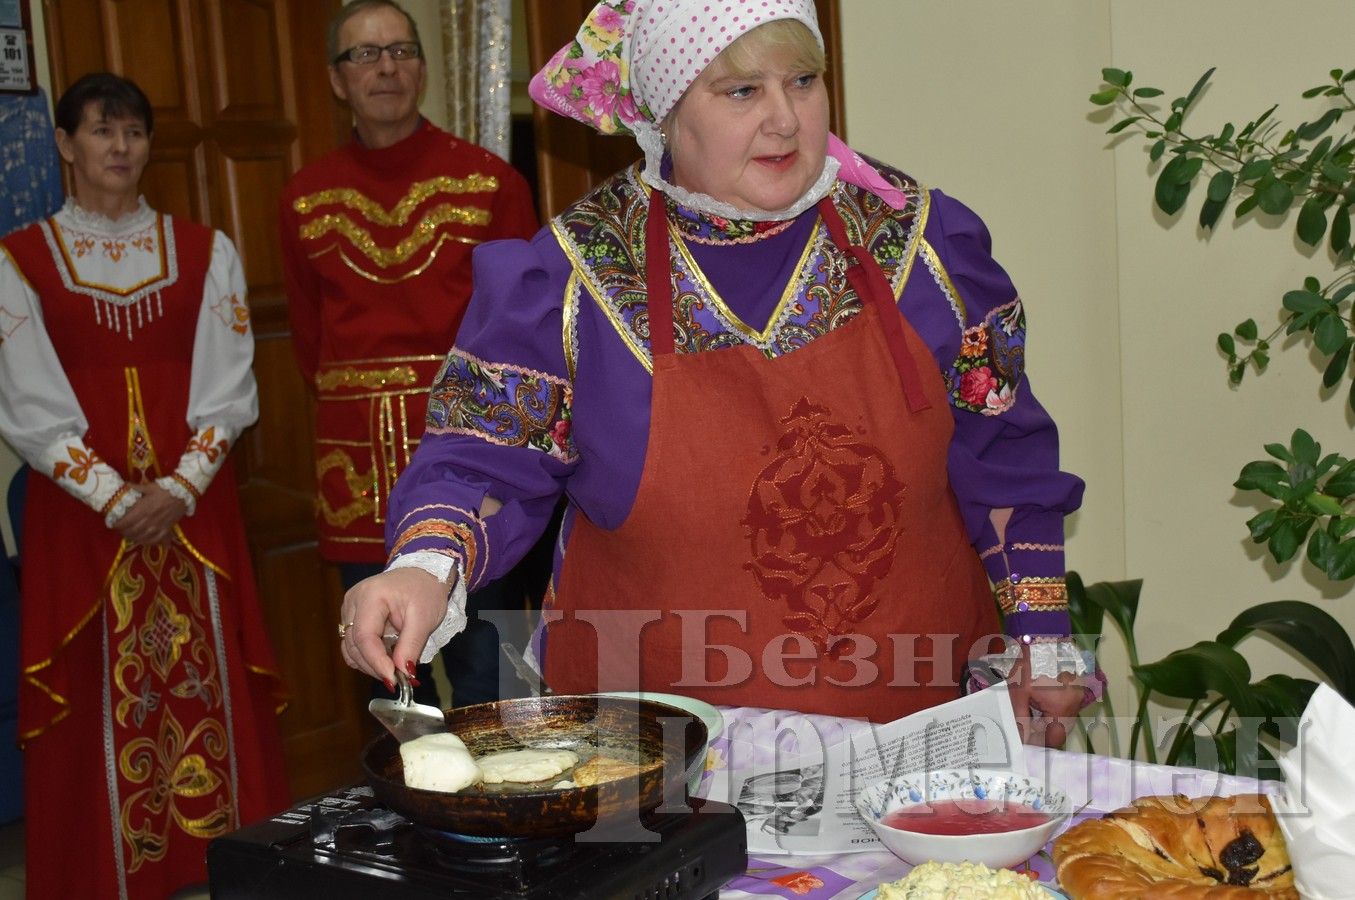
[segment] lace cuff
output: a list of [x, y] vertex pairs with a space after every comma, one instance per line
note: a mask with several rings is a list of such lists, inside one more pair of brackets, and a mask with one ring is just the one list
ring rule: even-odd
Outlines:
[[467, 594], [463, 572], [459, 561], [445, 554], [429, 551], [422, 551], [396, 557], [387, 567], [387, 571], [403, 568], [416, 568], [429, 573], [445, 584], [451, 576], [456, 578], [449, 595], [446, 613], [442, 621], [430, 635], [420, 655], [420, 664], [429, 664], [451, 639], [466, 628], [467, 622], [466, 614]]
[[155, 483], [167, 492], [184, 503], [186, 508], [185, 516], [191, 516], [195, 510], [198, 493], [190, 487], [184, 484], [182, 479], [178, 478], [174, 475], [157, 478]]
[[111, 529], [142, 496], [140, 492], [136, 490], [129, 484], [125, 482], [105, 506], [104, 520], [106, 527]]
[[[1096, 665], [1095, 655], [1090, 651], [1082, 650], [1069, 637], [1056, 640], [1035, 641], [1027, 645], [1030, 649], [1032, 678], [1056, 678], [1063, 673], [1073, 673], [1084, 688], [1084, 707], [1099, 700], [1104, 691], [1104, 676]], [[966, 683], [966, 694], [987, 687], [1008, 677], [1021, 656], [1021, 644], [1010, 644], [1003, 653], [986, 655], [969, 662]]]

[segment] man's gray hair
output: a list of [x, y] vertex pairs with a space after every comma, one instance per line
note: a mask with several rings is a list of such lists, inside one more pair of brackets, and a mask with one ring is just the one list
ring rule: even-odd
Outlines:
[[422, 47], [416, 22], [409, 12], [393, 0], [355, 0], [340, 7], [330, 19], [327, 32], [327, 60], [332, 63], [341, 51], [338, 45], [339, 34], [344, 23], [356, 15], [370, 9], [385, 7], [396, 11], [403, 15], [409, 26], [412, 39]]

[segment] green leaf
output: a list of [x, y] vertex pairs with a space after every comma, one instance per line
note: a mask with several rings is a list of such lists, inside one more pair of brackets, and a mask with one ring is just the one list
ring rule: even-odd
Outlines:
[[1088, 599], [1086, 588], [1079, 574], [1074, 571], [1067, 571], [1065, 578], [1072, 631], [1082, 649], [1094, 650], [1103, 632], [1104, 616], [1104, 608]]
[[1355, 577], [1355, 540], [1345, 540], [1334, 549], [1325, 570], [1328, 577], [1334, 581], [1342, 581]]
[[1105, 82], [1120, 87], [1125, 87], [1129, 85], [1132, 77], [1129, 72], [1116, 68], [1107, 67], [1101, 70], [1102, 77]]
[[1289, 209], [1294, 200], [1294, 193], [1292, 188], [1287, 184], [1279, 180], [1271, 180], [1262, 188], [1258, 190], [1257, 197], [1259, 206], [1264, 212], [1274, 215], [1281, 215]]
[[1211, 178], [1208, 188], [1207, 195], [1210, 200], [1224, 202], [1229, 198], [1235, 182], [1233, 173], [1225, 170], [1217, 173]]
[[1328, 528], [1328, 532], [1334, 537], [1340, 539], [1345, 538], [1355, 531], [1355, 516], [1342, 516], [1344, 517], [1329, 519]]
[[1333, 356], [1323, 373], [1323, 383], [1326, 388], [1332, 388], [1344, 378], [1349, 363], [1354, 342], [1347, 340]]
[[1298, 217], [1297, 230], [1298, 238], [1310, 246], [1317, 246], [1325, 235], [1327, 227], [1327, 222], [1325, 212], [1325, 205], [1319, 197], [1312, 197], [1303, 204]]
[[1217, 344], [1220, 350], [1231, 358], [1236, 356], [1235, 342], [1232, 336], [1226, 333], [1220, 333], [1218, 337]]
[[1320, 320], [1317, 327], [1314, 331], [1314, 341], [1319, 350], [1324, 354], [1329, 356], [1337, 353], [1347, 339], [1348, 331], [1345, 321], [1337, 315], [1325, 315]]
[[1287, 471], [1276, 463], [1265, 461], [1256, 461], [1245, 464], [1233, 486], [1240, 490], [1259, 490], [1261, 485], [1278, 485], [1284, 478]]
[[1133, 668], [1134, 674], [1148, 689], [1170, 697], [1185, 699], [1203, 699], [1214, 693], [1221, 694], [1241, 716], [1256, 716], [1260, 707], [1249, 691], [1250, 669], [1244, 657], [1231, 646], [1211, 641], [1201, 641], [1190, 647], [1174, 651], [1158, 661]]
[[1237, 175], [1238, 179], [1244, 182], [1253, 181], [1271, 173], [1273, 166], [1272, 160], [1266, 158], [1258, 158], [1250, 161], [1243, 166]]
[[1132, 641], [1134, 633], [1134, 626], [1142, 585], [1142, 579], [1117, 582], [1099, 582], [1085, 587], [1086, 602], [1098, 607], [1111, 617], [1128, 641]]
[[1325, 570], [1329, 563], [1332, 552], [1338, 544], [1329, 532], [1319, 529], [1312, 534], [1308, 542], [1306, 554], [1308, 560], [1320, 570]]
[[1320, 492], [1311, 492], [1304, 500], [1306, 506], [1311, 510], [1319, 515], [1338, 516], [1344, 512], [1344, 507], [1339, 501]]
[[1278, 522], [1279, 510], [1267, 510], [1248, 520], [1247, 524], [1253, 543], [1264, 543], [1275, 528]]
[[1128, 118], [1124, 119], [1107, 129], [1107, 134], [1117, 134], [1144, 118], [1143, 116], [1133, 116]]
[[1348, 701], [1355, 702], [1355, 646], [1341, 624], [1327, 612], [1316, 606], [1302, 601], [1287, 600], [1260, 604], [1240, 612], [1218, 637], [1220, 643], [1234, 646], [1245, 636], [1254, 632], [1265, 633], [1291, 648], [1311, 662]]
[[1218, 220], [1227, 207], [1226, 202], [1210, 200], [1206, 200], [1201, 206], [1198, 218], [1199, 225], [1203, 228], [1210, 229], [1214, 228]]
[[1301, 428], [1296, 428], [1291, 436], [1290, 447], [1295, 462], [1304, 463], [1310, 466], [1316, 465], [1321, 451], [1319, 443], [1314, 440], [1310, 434]]
[[1113, 88], [1104, 90], [1091, 94], [1089, 98], [1090, 102], [1099, 106], [1107, 106], [1113, 104], [1119, 95], [1119, 91]]
[[1150, 161], [1156, 162], [1163, 154], [1166, 148], [1166, 143], [1165, 139], [1159, 139], [1151, 146], [1149, 153]]
[[1258, 372], [1264, 372], [1268, 364], [1270, 358], [1268, 354], [1260, 349], [1251, 354], [1251, 358]]
[[1303, 541], [1304, 531], [1294, 519], [1281, 519], [1267, 540], [1268, 548], [1275, 561], [1281, 563], [1286, 562], [1294, 557]]
[[1157, 180], [1155, 188], [1155, 202], [1162, 211], [1169, 215], [1174, 215], [1183, 207], [1188, 198], [1191, 186], [1189, 181], [1180, 181], [1177, 176], [1180, 169], [1174, 171], [1170, 162], [1160, 174]]
[[1351, 220], [1349, 204], [1343, 204], [1336, 209], [1332, 216], [1330, 238], [1330, 246], [1333, 251], [1338, 251], [1350, 246], [1351, 234]]
[[1340, 498], [1345, 498], [1355, 494], [1355, 460], [1346, 462], [1329, 477], [1324, 485], [1324, 493]]
[[1273, 719], [1300, 719], [1318, 684], [1308, 679], [1299, 679], [1285, 674], [1275, 673], [1253, 683], [1251, 688], [1263, 715]]
[[1348, 405], [1351, 410], [1355, 412], [1355, 379], [1352, 379], [1352, 385], [1348, 397]]
[[1326, 300], [1319, 294], [1309, 290], [1295, 290], [1284, 293], [1282, 301], [1284, 308], [1296, 313], [1305, 313], [1316, 312], [1325, 306]]
[[1151, 87], [1140, 87], [1132, 91], [1132, 96], [1139, 99], [1149, 99], [1163, 95], [1163, 91], [1159, 89]]
[[1340, 119], [1344, 111], [1341, 107], [1335, 107], [1330, 109], [1314, 122], [1301, 125], [1296, 131], [1297, 137], [1302, 140], [1312, 140], [1321, 135]]
[[1256, 340], [1258, 333], [1258, 327], [1254, 319], [1249, 318], [1238, 325], [1235, 330], [1235, 334], [1239, 337], [1245, 340]]
[[1185, 98], [1184, 107], [1189, 107], [1194, 101], [1201, 91], [1205, 86], [1215, 71], [1215, 67], [1210, 67], [1198, 80], [1194, 86]]
[[1290, 452], [1288, 447], [1282, 444], [1274, 443], [1264, 445], [1264, 448], [1268, 454], [1284, 462], [1291, 464], [1295, 463], [1296, 459]]

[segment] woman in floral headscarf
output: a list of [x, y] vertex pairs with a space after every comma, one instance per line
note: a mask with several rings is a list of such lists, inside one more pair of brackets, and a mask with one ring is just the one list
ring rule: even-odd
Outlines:
[[[643, 164], [619, 173], [560, 215], [530, 242], [503, 242], [476, 252], [476, 297], [432, 390], [427, 435], [392, 498], [390, 568], [345, 596], [340, 630], [346, 660], [387, 681], [458, 628], [463, 592], [504, 572], [536, 538], [561, 492], [570, 499], [537, 656], [554, 691], [674, 690], [713, 702], [889, 720], [958, 696], [967, 661], [988, 653], [1002, 607], [1009, 640], [996, 668], [1034, 674], [1012, 693], [1022, 723], [1073, 714], [1096, 681], [1071, 643], [1063, 580], [1062, 519], [1080, 503], [1081, 481], [1058, 470], [1056, 428], [1024, 383], [1025, 322], [1017, 292], [991, 256], [987, 230], [969, 209], [896, 170], [866, 162], [829, 133], [823, 45], [811, 0], [631, 0], [598, 4], [577, 35], [532, 82], [536, 101], [609, 134], [633, 134], [645, 152]], [[1039, 726], [1027, 738], [1061, 743], [1063, 728]], [[390, 655], [380, 641], [387, 627], [402, 633]]]

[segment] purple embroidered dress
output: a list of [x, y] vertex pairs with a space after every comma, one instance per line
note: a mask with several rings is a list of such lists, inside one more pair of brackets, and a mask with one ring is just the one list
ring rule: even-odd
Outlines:
[[[432, 388], [426, 435], [394, 491], [387, 535], [393, 565], [449, 556], [471, 589], [506, 572], [536, 541], [563, 492], [569, 502], [556, 555], [556, 576], [574, 519], [582, 514], [604, 530], [619, 527], [632, 507], [644, 463], [649, 426], [651, 371], [643, 265], [647, 191], [634, 168], [612, 178], [528, 241], [501, 241], [478, 248], [474, 257], [475, 292], [461, 330]], [[1021, 301], [1007, 275], [992, 258], [989, 234], [977, 216], [961, 203], [881, 165], [882, 174], [908, 196], [906, 208], [896, 211], [862, 188], [838, 181], [831, 193], [854, 241], [869, 248], [893, 287], [903, 314], [928, 345], [948, 388], [955, 426], [948, 459], [950, 479], [970, 536], [998, 593], [1008, 633], [1033, 643], [1036, 675], [1067, 670], [1069, 625], [1063, 583], [1063, 517], [1081, 504], [1082, 481], [1058, 469], [1057, 428], [1033, 395], [1024, 373], [1025, 321]], [[675, 338], [677, 353], [711, 352], [746, 343], [773, 359], [801, 348], [854, 318], [862, 305], [843, 278], [830, 279], [831, 242], [814, 207], [787, 222], [729, 222], [679, 208], [668, 203], [673, 246]], [[482, 519], [474, 513], [487, 495], [504, 503], [500, 512]]]

